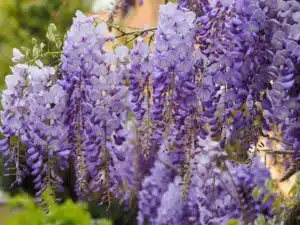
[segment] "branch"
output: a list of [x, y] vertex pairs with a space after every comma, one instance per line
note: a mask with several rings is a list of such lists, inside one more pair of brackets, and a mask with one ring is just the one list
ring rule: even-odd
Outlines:
[[287, 180], [293, 175], [297, 172], [300, 171], [300, 159], [296, 159], [288, 169], [285, 174], [281, 177], [279, 181], [282, 182], [286, 181]]
[[272, 155], [279, 154], [283, 155], [288, 154], [294, 154], [295, 151], [293, 150], [282, 150], [266, 149], [257, 149], [258, 152], [265, 152], [267, 154], [274, 154]]
[[120, 38], [122, 37], [131, 35], [140, 36], [148, 32], [151, 32], [157, 30], [156, 26], [155, 28], [151, 28], [137, 31], [128, 32], [124, 32], [121, 34], [115, 37], [116, 38]]

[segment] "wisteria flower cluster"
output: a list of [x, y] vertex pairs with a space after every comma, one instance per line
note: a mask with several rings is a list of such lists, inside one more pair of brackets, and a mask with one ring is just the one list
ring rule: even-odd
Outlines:
[[[4, 137], [0, 142], [0, 151], [5, 159], [8, 173], [15, 175], [17, 184], [21, 184], [26, 177], [31, 177], [38, 198], [47, 187], [63, 192], [65, 185], [64, 173], [69, 170], [74, 171], [74, 189], [79, 200], [97, 200], [102, 203], [117, 199], [128, 207], [133, 192], [138, 197], [138, 224], [165, 225], [171, 224], [220, 225], [234, 218], [252, 225], [258, 216], [263, 215], [265, 219], [271, 220], [274, 213], [272, 209], [273, 196], [262, 197], [269, 194], [264, 185], [265, 180], [270, 178], [268, 170], [261, 165], [258, 158], [254, 158], [252, 168], [242, 164], [249, 160], [250, 150], [257, 147], [259, 136], [268, 137], [268, 133], [276, 124], [283, 134], [284, 143], [292, 149], [294, 158], [298, 157], [300, 148], [299, 103], [299, 77], [300, 3], [294, 1], [272, 0], [253, 0], [217, 1], [181, 0], [178, 4], [170, 3], [160, 6], [158, 27], [130, 32], [120, 30], [120, 26], [98, 22], [96, 17], [88, 17], [78, 11], [64, 42], [59, 63], [51, 66], [44, 65], [40, 60], [29, 60], [20, 50], [14, 49], [12, 74], [5, 77], [7, 89], [2, 92], [1, 129]], [[119, 42], [117, 38], [132, 35], [133, 45], [131, 49]], [[122, 33], [116, 36], [109, 32], [108, 25]], [[258, 198], [252, 195], [259, 186], [263, 193]], [[113, 50], [109, 50], [108, 45], [113, 46]]]
[[[224, 224], [232, 218], [238, 218], [247, 223], [252, 224], [255, 219], [258, 215], [263, 214], [268, 219], [272, 218], [272, 196], [263, 204], [263, 197], [267, 192], [264, 183], [270, 176], [269, 171], [260, 163], [258, 158], [255, 158], [250, 168], [243, 165], [237, 165], [232, 162], [226, 162], [226, 170], [222, 171], [217, 167], [215, 159], [219, 156], [219, 151], [208, 142], [204, 142], [208, 147], [201, 148], [201, 153], [194, 158], [192, 163], [195, 171], [190, 183], [188, 195], [184, 201], [182, 199], [182, 179], [177, 171], [166, 166], [170, 161], [169, 154], [165, 152], [161, 152], [151, 171], [150, 175], [145, 178], [142, 185], [142, 189], [139, 193], [139, 211], [138, 220], [139, 224], [145, 224], [146, 221], [151, 224], [200, 224]], [[256, 198], [252, 195], [254, 189], [259, 187], [262, 188], [262, 194]]]

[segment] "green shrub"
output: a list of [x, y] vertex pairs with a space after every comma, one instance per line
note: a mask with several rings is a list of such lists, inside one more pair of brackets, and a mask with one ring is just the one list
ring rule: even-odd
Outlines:
[[93, 221], [89, 212], [87, 205], [79, 203], [75, 203], [70, 200], [67, 200], [61, 204], [57, 204], [55, 200], [52, 196], [50, 191], [46, 191], [42, 196], [43, 202], [42, 204], [36, 204], [34, 199], [25, 194], [18, 195], [10, 200], [8, 204], [11, 210], [11, 215], [4, 221], [4, 225], [93, 225], [112, 225], [111, 221], [104, 219]]

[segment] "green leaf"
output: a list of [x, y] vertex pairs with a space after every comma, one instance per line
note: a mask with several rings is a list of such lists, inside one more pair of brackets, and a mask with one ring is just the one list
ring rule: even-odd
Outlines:
[[252, 195], [255, 200], [258, 200], [261, 196], [263, 191], [262, 188], [258, 187], [255, 187], [252, 191]]
[[47, 188], [49, 189], [47, 189], [43, 192], [41, 197], [42, 197], [44, 203], [48, 205], [48, 206], [52, 206], [56, 204], [55, 199], [53, 195], [53, 191], [52, 193], [51, 189]]
[[254, 224], [257, 225], [267, 225], [267, 223], [263, 215], [261, 215], [256, 218], [258, 219], [256, 219]]
[[228, 221], [226, 225], [239, 225], [239, 220], [237, 219], [230, 219], [232, 220]]
[[113, 225], [111, 220], [103, 219], [99, 219], [101, 220], [98, 220], [96, 224], [99, 225]]
[[58, 50], [59, 49], [60, 49], [62, 45], [62, 41], [59, 39], [57, 39], [55, 43], [55, 44]]
[[20, 48], [23, 53], [24, 53], [26, 58], [28, 58], [30, 53], [30, 49], [26, 47], [22, 46], [20, 47], [22, 48]]
[[47, 31], [46, 36], [49, 41], [54, 43], [56, 41], [57, 29], [55, 24], [53, 23], [52, 23], [48, 26], [48, 30]]
[[43, 50], [46, 45], [42, 42], [41, 44], [40, 42], [40, 49]]
[[276, 189], [276, 185], [273, 180], [269, 179], [265, 181], [265, 187], [271, 192], [272, 192]]
[[34, 45], [32, 52], [33, 58], [36, 58], [40, 56], [41, 51], [38, 45]]
[[35, 45], [37, 44], [37, 40], [34, 38], [32, 38], [32, 44]]
[[60, 49], [60, 48], [62, 45], [62, 40], [61, 42], [60, 37], [57, 29], [55, 24], [53, 23], [52, 23], [48, 26], [48, 30], [46, 34], [47, 39], [51, 42], [55, 44], [56, 48]]
[[35, 209], [36, 205], [35, 207], [35, 202], [28, 196], [24, 194], [20, 195], [19, 195], [11, 199], [9, 199], [9, 203], [8, 201], [10, 207], [14, 208], [15, 207], [24, 207], [28, 209]]
[[288, 194], [291, 195], [295, 195], [296, 193], [296, 185], [293, 185], [291, 189], [289, 190]]
[[265, 195], [263, 199], [263, 203], [265, 204], [270, 198], [270, 194], [268, 193], [266, 194]]
[[281, 210], [282, 204], [282, 200], [279, 198], [275, 198], [275, 200], [273, 202], [273, 209], [277, 212], [279, 212]]

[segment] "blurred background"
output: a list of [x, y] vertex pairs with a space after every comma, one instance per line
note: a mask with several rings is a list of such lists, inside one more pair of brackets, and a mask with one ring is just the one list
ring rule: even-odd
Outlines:
[[21, 48], [21, 46], [28, 47], [32, 47], [32, 38], [35, 38], [39, 42], [46, 40], [46, 34], [48, 26], [51, 22], [55, 23], [60, 33], [63, 34], [70, 25], [75, 12], [78, 9], [85, 11], [89, 11], [93, 2], [89, 0], [6, 0], [4, 1], [0, 1], [0, 63], [1, 89], [3, 86], [4, 76], [10, 72], [9, 68], [12, 55], [12, 50], [14, 47]]

